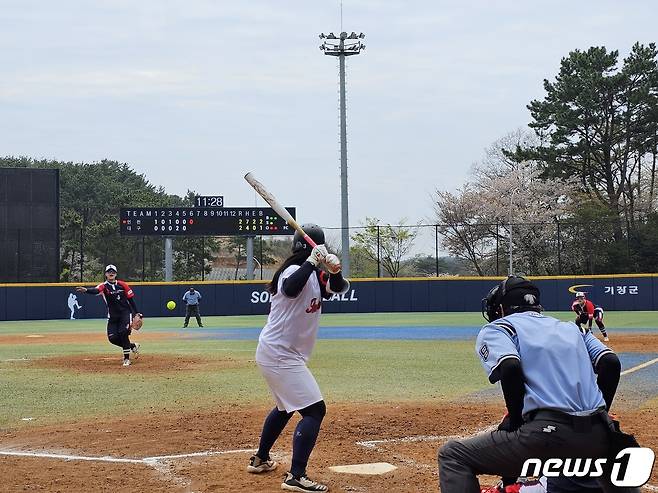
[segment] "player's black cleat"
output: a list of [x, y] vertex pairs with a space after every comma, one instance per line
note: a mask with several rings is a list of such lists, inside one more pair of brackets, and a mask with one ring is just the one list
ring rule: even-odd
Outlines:
[[305, 476], [295, 477], [289, 472], [284, 476], [284, 480], [281, 485], [281, 489], [290, 491], [305, 492], [325, 492], [329, 490], [328, 486], [314, 481]]

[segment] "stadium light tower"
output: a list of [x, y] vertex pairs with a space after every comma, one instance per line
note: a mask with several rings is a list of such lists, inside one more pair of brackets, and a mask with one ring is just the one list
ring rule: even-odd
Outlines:
[[349, 240], [348, 186], [347, 171], [347, 148], [346, 115], [345, 57], [359, 54], [366, 48], [362, 40], [366, 37], [363, 33], [357, 34], [352, 31], [349, 35], [342, 31], [338, 37], [332, 32], [326, 35], [322, 32], [319, 36], [322, 41], [320, 48], [325, 55], [338, 57], [339, 61], [340, 111], [341, 185], [341, 236], [342, 270], [346, 277], [350, 275]]

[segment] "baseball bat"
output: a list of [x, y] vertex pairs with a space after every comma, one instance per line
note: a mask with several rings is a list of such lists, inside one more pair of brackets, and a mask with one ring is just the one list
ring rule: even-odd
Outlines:
[[303, 229], [290, 214], [265, 187], [264, 185], [255, 178], [251, 172], [248, 172], [244, 177], [245, 179], [255, 190], [274, 210], [281, 217], [287, 222], [287, 224], [300, 233], [306, 242], [313, 248], [318, 245], [307, 235]]

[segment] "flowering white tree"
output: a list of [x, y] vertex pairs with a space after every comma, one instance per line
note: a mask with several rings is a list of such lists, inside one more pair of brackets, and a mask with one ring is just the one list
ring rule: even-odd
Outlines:
[[439, 231], [443, 236], [443, 246], [455, 257], [467, 261], [479, 275], [486, 275], [486, 265], [495, 253], [495, 230], [496, 226], [491, 224], [487, 216], [487, 212], [484, 202], [478, 198], [478, 191], [473, 184], [468, 183], [455, 193], [437, 190], [434, 207], [437, 221], [439, 225]]
[[499, 141], [490, 148], [487, 159], [473, 168], [471, 180], [455, 193], [437, 190], [435, 194], [434, 208], [440, 231], [444, 238], [443, 243], [452, 255], [468, 261], [479, 275], [495, 274], [496, 270], [495, 258], [497, 253], [509, 254], [508, 240], [511, 232], [514, 261], [523, 271], [535, 274], [548, 273], [555, 264], [558, 251], [556, 231], [552, 226], [556, 221], [569, 215], [572, 202], [569, 196], [570, 191], [577, 189], [577, 184], [570, 180], [549, 179], [543, 180], [539, 179], [540, 172], [532, 162], [514, 162], [506, 159], [501, 151], [497, 156], [491, 149], [514, 145], [515, 138], [521, 137], [512, 135], [512, 137]]

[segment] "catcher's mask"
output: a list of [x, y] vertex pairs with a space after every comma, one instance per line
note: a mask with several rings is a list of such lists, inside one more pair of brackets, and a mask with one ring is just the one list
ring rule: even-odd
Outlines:
[[511, 275], [506, 279], [492, 288], [484, 299], [482, 299], [482, 314], [485, 319], [490, 322], [502, 317], [501, 304], [505, 309], [505, 313], [508, 314], [521, 311], [526, 311], [530, 310], [541, 311], [540, 298], [540, 292], [536, 285], [523, 277]]
[[[325, 236], [323, 230], [318, 225], [310, 223], [300, 225], [307, 235], [318, 245], [325, 244]], [[306, 249], [310, 255], [311, 248], [310, 246], [299, 232], [297, 230], [294, 234], [292, 244], [292, 251], [294, 254]]]

